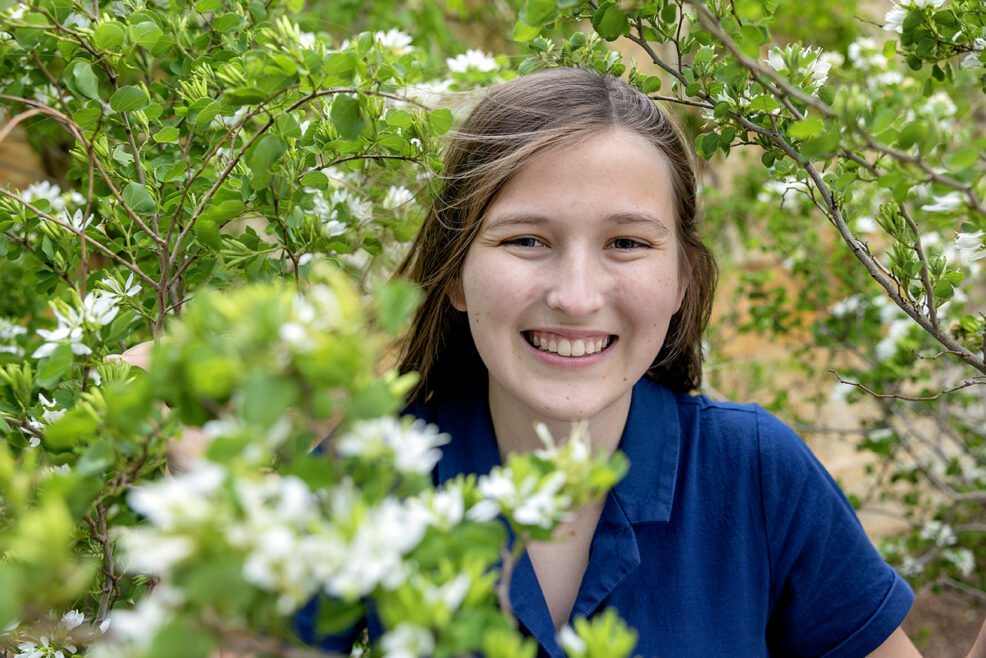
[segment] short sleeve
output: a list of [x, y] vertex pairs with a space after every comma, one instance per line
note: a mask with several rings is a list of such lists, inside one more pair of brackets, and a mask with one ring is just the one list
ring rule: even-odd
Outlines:
[[760, 446], [761, 496], [771, 573], [771, 612], [768, 624], [768, 642], [772, 655], [846, 657], [864, 656], [878, 647], [902, 622], [914, 599], [910, 587], [880, 556], [865, 533], [845, 495], [798, 435], [765, 411], [758, 408], [758, 434]]

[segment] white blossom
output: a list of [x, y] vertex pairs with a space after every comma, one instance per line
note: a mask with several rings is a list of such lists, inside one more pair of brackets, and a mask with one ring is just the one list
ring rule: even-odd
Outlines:
[[81, 327], [60, 326], [53, 331], [38, 329], [38, 335], [47, 341], [33, 352], [32, 358], [39, 359], [49, 356], [60, 344], [68, 344], [72, 352], [77, 355], [87, 355], [93, 351], [81, 342], [83, 338], [83, 331]]
[[131, 297], [136, 295], [141, 289], [140, 284], [134, 283], [134, 275], [131, 271], [128, 276], [126, 282], [121, 285], [115, 278], [109, 277], [104, 278], [100, 283], [106, 290], [105, 296], [117, 303], [124, 297]]
[[428, 516], [414, 505], [404, 504], [395, 499], [387, 499], [368, 511], [354, 534], [345, 544], [345, 551], [342, 555], [329, 543], [328, 555], [320, 556], [303, 543], [302, 555], [329, 558], [314, 561], [316, 569], [320, 571], [325, 590], [329, 595], [349, 598], [365, 596], [378, 586], [391, 590], [403, 583], [407, 575], [402, 556], [414, 548], [421, 541], [428, 524]]
[[502, 511], [511, 512], [514, 520], [519, 524], [547, 528], [562, 519], [564, 511], [570, 500], [559, 493], [566, 480], [565, 472], [557, 471], [540, 480], [534, 476], [528, 476], [519, 486], [515, 485], [511, 468], [493, 469], [490, 474], [481, 476], [478, 481], [479, 491], [485, 498], [496, 503]]
[[85, 620], [85, 616], [81, 611], [75, 610], [70, 610], [63, 614], [59, 625], [66, 631], [70, 631], [81, 625]]
[[404, 54], [412, 49], [412, 37], [406, 33], [396, 28], [393, 28], [385, 32], [379, 31], [374, 34], [375, 41], [383, 48], [391, 50], [398, 54]]
[[886, 335], [875, 347], [874, 352], [878, 360], [885, 361], [893, 357], [897, 351], [897, 344], [908, 332], [912, 323], [912, 320], [900, 318], [891, 322]]
[[4, 318], [0, 317], [0, 353], [10, 353], [21, 357], [24, 353], [24, 349], [15, 343], [16, 337], [27, 333], [27, 329]]
[[929, 212], [951, 212], [959, 208], [963, 203], [963, 195], [957, 191], [953, 191], [941, 196], [935, 196], [933, 202], [921, 206], [921, 210]]
[[909, 555], [905, 555], [899, 570], [902, 576], [911, 577], [919, 575], [924, 569], [924, 565], [920, 562]]
[[466, 53], [458, 55], [455, 58], [446, 58], [446, 64], [450, 71], [457, 73], [464, 73], [471, 69], [473, 69], [483, 72], [487, 72], [495, 70], [498, 66], [495, 60], [492, 56], [475, 49], [469, 49]]
[[986, 257], [986, 232], [979, 230], [974, 233], [962, 232], [958, 233], [954, 243], [957, 254], [962, 260], [971, 261], [975, 261]]
[[968, 548], [960, 548], [958, 549], [944, 549], [943, 554], [944, 558], [953, 564], [961, 572], [963, 576], [967, 577], [971, 574], [975, 567], [975, 562], [973, 554]]
[[586, 642], [580, 637], [576, 633], [571, 626], [565, 625], [558, 631], [558, 642], [565, 651], [568, 656], [576, 657], [584, 655], [587, 650]]
[[903, 22], [907, 15], [907, 10], [895, 3], [890, 10], [885, 14], [883, 28], [885, 31], [889, 31], [899, 33], [903, 33]]
[[113, 294], [101, 290], [88, 293], [82, 303], [82, 318], [87, 322], [99, 326], [104, 326], [108, 324], [115, 318], [120, 309], [116, 306], [117, 297]]
[[[141, 653], [148, 649], [159, 628], [169, 621], [174, 611], [184, 603], [184, 598], [180, 591], [164, 583], [160, 583], [148, 595], [141, 599], [133, 609], [114, 609], [110, 614], [113, 637], [118, 641], [132, 645]], [[95, 645], [96, 653], [90, 651], [89, 656], [116, 656], [125, 655], [131, 652], [109, 645]]]
[[134, 528], [121, 531], [118, 540], [123, 551], [125, 568], [132, 572], [154, 575], [163, 575], [168, 573], [173, 567], [186, 559], [194, 552], [195, 544], [189, 537], [161, 535], [158, 531], [144, 528]]
[[22, 195], [25, 200], [30, 201], [35, 201], [39, 199], [46, 199], [54, 211], [59, 212], [65, 210], [65, 202], [61, 197], [62, 191], [58, 185], [45, 180], [30, 185], [24, 190]]
[[404, 207], [408, 204], [413, 202], [414, 196], [412, 192], [403, 186], [390, 186], [382, 202], [383, 207], [388, 210], [392, 210]]
[[433, 635], [428, 630], [407, 622], [400, 622], [394, 628], [390, 630], [381, 638], [380, 643], [384, 658], [417, 658], [430, 655], [435, 647]]
[[227, 477], [223, 467], [204, 460], [197, 460], [191, 464], [186, 472], [131, 490], [127, 499], [132, 508], [149, 519], [152, 524], [161, 529], [167, 531], [177, 527], [181, 524], [209, 522], [211, 512], [207, 500], [220, 486]]
[[855, 313], [860, 309], [864, 300], [860, 295], [853, 295], [837, 302], [831, 306], [829, 310], [831, 315], [838, 318], [842, 318]]
[[303, 49], [312, 49], [315, 47], [316, 39], [314, 32], [299, 31], [298, 36], [298, 40], [299, 46]]
[[934, 541], [937, 546], [942, 547], [956, 543], [957, 538], [954, 532], [950, 526], [938, 520], [929, 520], [922, 527], [919, 534], [920, 538], [927, 541]]
[[871, 234], [876, 232], [880, 228], [872, 216], [858, 216], [855, 220], [855, 227], [858, 232], [864, 234]]
[[449, 442], [449, 435], [439, 433], [436, 426], [428, 424], [419, 419], [410, 424], [388, 417], [378, 419], [357, 423], [350, 432], [336, 440], [336, 449], [340, 455], [347, 456], [379, 457], [385, 455], [392, 455], [397, 469], [407, 472], [430, 473], [441, 457], [441, 453], [438, 447]]

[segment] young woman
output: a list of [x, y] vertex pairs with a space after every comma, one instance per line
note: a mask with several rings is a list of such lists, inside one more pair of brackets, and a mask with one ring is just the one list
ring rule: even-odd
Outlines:
[[546, 422], [555, 436], [567, 436], [572, 420], [587, 420], [594, 447], [626, 452], [630, 471], [602, 503], [581, 510], [557, 532], [558, 541], [532, 545], [512, 576], [511, 600], [520, 623], [539, 641], [543, 655], [560, 656], [555, 630], [572, 619], [612, 606], [640, 633], [637, 654], [669, 656], [905, 656], [918, 654], [899, 626], [914, 598], [907, 584], [877, 555], [840, 490], [796, 434], [758, 407], [718, 403], [690, 394], [701, 381], [701, 334], [708, 320], [716, 276], [716, 264], [696, 232], [695, 180], [689, 154], [676, 128], [647, 96], [615, 79], [584, 70], [555, 69], [516, 79], [486, 93], [449, 145], [443, 189], [399, 273], [422, 286], [426, 296], [403, 345], [401, 369], [422, 374], [409, 411], [434, 423], [453, 437], [436, 472], [440, 482], [462, 472], [485, 473], [509, 452], [536, 449], [535, 422]]

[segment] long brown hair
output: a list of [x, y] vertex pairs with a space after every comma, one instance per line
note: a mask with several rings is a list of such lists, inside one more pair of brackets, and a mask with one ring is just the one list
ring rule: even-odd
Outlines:
[[690, 154], [676, 125], [646, 95], [615, 78], [584, 69], [556, 68], [521, 77], [489, 89], [448, 143], [442, 187], [397, 274], [420, 285], [425, 298], [400, 346], [399, 371], [417, 371], [422, 377], [411, 397], [422, 397], [456, 387], [465, 373], [487, 372], [472, 341], [466, 314], [453, 309], [448, 295], [458, 281], [465, 256], [480, 227], [485, 212], [503, 185], [535, 154], [553, 146], [566, 145], [606, 128], [619, 127], [640, 135], [667, 157], [674, 190], [682, 280], [688, 283], [680, 310], [671, 319], [664, 344], [646, 375], [673, 390], [688, 391], [699, 387], [702, 375], [701, 336], [708, 322], [717, 278], [717, 265], [697, 234], [695, 177]]

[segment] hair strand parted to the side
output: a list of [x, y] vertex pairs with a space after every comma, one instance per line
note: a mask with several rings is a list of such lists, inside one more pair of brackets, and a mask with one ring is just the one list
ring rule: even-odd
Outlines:
[[645, 139], [667, 158], [675, 200], [677, 241], [680, 247], [681, 278], [688, 283], [680, 310], [671, 318], [665, 343], [646, 375], [675, 391], [698, 389], [702, 376], [702, 334], [708, 323], [717, 277], [717, 264], [697, 233], [695, 177], [690, 154], [675, 123], [643, 93], [614, 78], [583, 69], [557, 68], [528, 75], [489, 89], [448, 143], [441, 190], [397, 274], [421, 285], [425, 298], [401, 344], [399, 371], [418, 371], [422, 378], [412, 396], [418, 397], [455, 388], [462, 378], [486, 370], [474, 346], [465, 313], [454, 310], [448, 296], [458, 284], [462, 264], [488, 207], [504, 184], [536, 154], [550, 147], [568, 145], [604, 129], [623, 128]]

